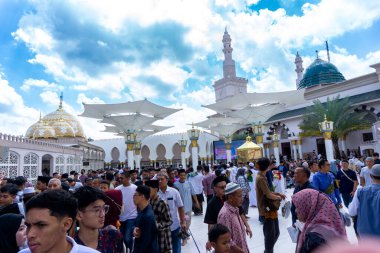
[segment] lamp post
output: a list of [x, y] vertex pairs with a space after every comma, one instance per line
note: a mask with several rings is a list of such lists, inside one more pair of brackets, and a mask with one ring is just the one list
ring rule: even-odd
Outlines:
[[231, 161], [231, 149], [232, 137], [230, 135], [226, 135], [224, 138], [224, 140], [226, 148], [227, 159], [227, 163], [230, 163]]
[[280, 163], [279, 150], [278, 146], [279, 142], [279, 138], [278, 133], [277, 135], [274, 129], [274, 132], [272, 136], [274, 150], [274, 154], [276, 161], [276, 166], [279, 166]]
[[259, 121], [259, 124], [254, 124], [252, 127], [254, 134], [256, 138], [256, 143], [261, 147], [261, 151], [263, 155], [264, 153], [264, 146], [263, 141], [264, 131], [264, 127]]
[[333, 148], [332, 137], [331, 139], [333, 128], [333, 123], [332, 121], [328, 121], [326, 115], [324, 115], [324, 121], [319, 123], [319, 126], [320, 130], [323, 134], [325, 142], [325, 146], [326, 156], [327, 160], [331, 162], [333, 160], [334, 160]]
[[142, 144], [141, 141], [136, 141], [135, 146], [134, 144], [135, 157], [136, 167], [139, 171], [140, 174], [141, 166], [141, 148]]
[[188, 132], [189, 139], [191, 140], [191, 145], [192, 161], [192, 165], [194, 169], [198, 166], [198, 144], [197, 142], [199, 138], [200, 132], [200, 130], [194, 128], [194, 125], [192, 125], [192, 127]]
[[183, 135], [182, 138], [182, 139], [178, 141], [179, 144], [181, 148], [181, 163], [184, 169], [185, 167], [186, 169], [186, 154], [187, 140], [183, 139]]
[[125, 134], [125, 143], [127, 146], [128, 165], [132, 171], [134, 168], [134, 159], [133, 150], [136, 143], [136, 139], [137, 135], [132, 131], [128, 130]]

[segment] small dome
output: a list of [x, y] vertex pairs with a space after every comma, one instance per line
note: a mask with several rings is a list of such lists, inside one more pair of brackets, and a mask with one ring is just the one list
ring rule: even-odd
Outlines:
[[30, 126], [27, 130], [25, 136], [27, 138], [33, 138], [33, 135], [36, 129], [37, 129], [42, 125], [42, 121], [40, 119], [39, 121]]
[[36, 129], [35, 130], [33, 134], [33, 138], [36, 139], [56, 139], [56, 135], [54, 129], [45, 122], [44, 122]]
[[75, 133], [73, 129], [70, 125], [70, 124], [66, 122], [62, 119], [58, 120], [60, 121], [55, 122], [52, 124], [52, 128], [54, 129], [56, 137], [58, 138], [63, 137], [75, 137]]
[[[58, 122], [62, 121], [66, 123], [70, 126], [71, 126], [74, 132], [75, 137], [84, 137], [83, 129], [79, 121], [72, 115], [68, 113], [60, 107], [55, 111], [44, 116], [43, 119], [45, 121], [50, 125], [52, 125]], [[67, 137], [73, 137], [71, 136], [64, 136]]]
[[299, 85], [299, 89], [321, 84], [331, 84], [340, 82], [345, 80], [344, 76], [339, 71], [336, 66], [329, 62], [317, 58], [306, 70], [304, 75]]

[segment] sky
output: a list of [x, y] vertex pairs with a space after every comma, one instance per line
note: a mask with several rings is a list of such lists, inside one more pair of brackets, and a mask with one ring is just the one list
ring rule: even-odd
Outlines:
[[[347, 79], [374, 72], [370, 65], [380, 62], [380, 1], [376, 0], [214, 0], [142, 0], [136, 1], [114, 0], [0, 0], [0, 132], [16, 135], [23, 135], [29, 126], [37, 121], [40, 113], [45, 115], [57, 109], [60, 95], [63, 91], [65, 110], [75, 115], [83, 113], [83, 103], [117, 103], [147, 99], [159, 105], [183, 109], [164, 120], [156, 121], [157, 125], [176, 126], [165, 132], [180, 132], [193, 122], [203, 121], [214, 112], [200, 106], [216, 102], [212, 84], [222, 77], [223, 52], [221, 39], [226, 26], [232, 39], [233, 54], [238, 76], [248, 78], [248, 92], [267, 92], [291, 90], [296, 88], [296, 77], [294, 59], [297, 51], [302, 56], [304, 69], [316, 58], [315, 50], [319, 50], [319, 57], [326, 60], [325, 41], [329, 42], [331, 60]], [[113, 134], [101, 132], [105, 126], [91, 119], [78, 117], [87, 136], [94, 139], [113, 138]]]

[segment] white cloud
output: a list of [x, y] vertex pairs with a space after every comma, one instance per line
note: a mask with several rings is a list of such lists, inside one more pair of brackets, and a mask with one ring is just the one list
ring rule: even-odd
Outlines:
[[25, 80], [24, 80], [23, 84], [20, 88], [24, 91], [27, 92], [34, 87], [42, 88], [44, 90], [52, 90], [61, 91], [63, 90], [63, 86], [60, 86], [53, 82], [54, 83], [50, 83], [45, 80], [39, 80], [30, 78]]
[[0, 122], [2, 122], [0, 125], [0, 132], [8, 134], [19, 135], [24, 135], [28, 127], [37, 122], [39, 115], [39, 111], [35, 109], [25, 105], [22, 97], [15, 90], [4, 77], [2, 73], [0, 73]]
[[190, 99], [193, 104], [204, 105], [215, 103], [215, 94], [214, 89], [209, 86], [205, 86], [200, 89], [201, 90], [196, 90], [186, 94], [183, 96], [182, 100], [188, 101]]

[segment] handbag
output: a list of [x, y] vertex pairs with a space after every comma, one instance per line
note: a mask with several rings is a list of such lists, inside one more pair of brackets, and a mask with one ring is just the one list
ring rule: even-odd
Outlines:
[[278, 211], [280, 207], [281, 201], [279, 200], [274, 200], [270, 199], [265, 196], [264, 197], [264, 202], [265, 210], [269, 212], [272, 211]]

